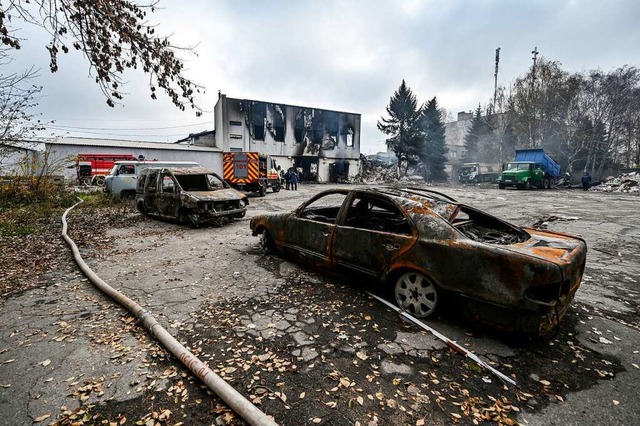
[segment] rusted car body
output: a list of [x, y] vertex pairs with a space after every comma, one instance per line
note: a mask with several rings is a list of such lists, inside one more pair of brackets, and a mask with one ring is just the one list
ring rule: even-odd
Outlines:
[[248, 199], [244, 194], [230, 187], [225, 181], [212, 171], [201, 167], [150, 167], [142, 170], [139, 176], [136, 191], [136, 204], [139, 211], [143, 213], [187, 223], [195, 227], [208, 223], [222, 224], [223, 220], [231, 220], [242, 217], [246, 214]]
[[581, 282], [585, 264], [587, 248], [583, 239], [562, 233], [517, 227], [435, 191], [413, 188], [332, 189], [316, 195], [293, 212], [255, 216], [250, 224], [253, 235], [260, 235], [263, 246], [268, 250], [285, 252], [308, 264], [327, 271], [382, 283], [391, 289], [399, 306], [414, 316], [427, 317], [433, 313], [442, 294], [458, 295], [454, 299], [460, 304], [461, 314], [506, 330], [535, 335], [548, 335], [559, 323]]

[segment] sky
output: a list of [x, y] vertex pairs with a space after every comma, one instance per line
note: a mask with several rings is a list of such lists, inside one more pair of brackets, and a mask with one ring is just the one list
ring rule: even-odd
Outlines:
[[164, 94], [152, 101], [148, 88], [148, 78], [140, 72], [126, 72], [123, 103], [111, 109], [93, 79], [87, 62], [76, 52], [60, 56], [58, 73], [49, 73], [46, 32], [22, 23], [17, 26], [24, 45], [9, 65], [3, 67], [3, 73], [35, 65], [41, 71], [35, 83], [44, 87], [36, 112], [42, 121], [54, 121], [43, 135], [175, 142], [191, 133], [214, 129], [213, 110], [219, 91], [228, 96], [358, 113], [362, 115], [361, 151], [366, 154], [385, 150], [385, 135], [378, 131], [375, 123], [386, 114], [385, 108], [403, 78], [421, 103], [435, 97], [453, 120], [459, 111], [469, 111], [489, 102], [494, 93], [495, 48], [501, 48], [498, 84], [508, 85], [528, 70], [532, 62], [532, 50], [537, 47], [541, 57], [560, 62], [566, 71], [579, 72], [598, 68], [607, 72], [626, 64], [640, 67], [640, 2], [636, 0], [394, 0], [273, 0], [269, 1], [227, 0], [160, 0], [160, 9], [150, 16], [150, 22], [157, 23], [156, 33], [169, 36], [174, 45], [195, 47], [196, 55], [180, 53], [187, 67], [186, 76], [207, 89], [196, 101], [205, 113], [197, 118], [193, 110], [179, 111]]

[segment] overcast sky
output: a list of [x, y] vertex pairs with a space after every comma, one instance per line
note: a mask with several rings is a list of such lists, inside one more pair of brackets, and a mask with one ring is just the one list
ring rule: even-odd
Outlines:
[[206, 87], [207, 92], [198, 102], [207, 112], [198, 119], [192, 111], [180, 112], [165, 95], [151, 101], [144, 74], [128, 73], [124, 105], [108, 108], [98, 86], [90, 79], [88, 66], [77, 52], [60, 56], [58, 73], [49, 74], [46, 34], [22, 23], [20, 36], [27, 39], [11, 67], [19, 68], [34, 63], [41, 69], [38, 84], [45, 86], [38, 110], [41, 119], [57, 121], [48, 134], [133, 139], [173, 141], [194, 132], [213, 129], [213, 108], [219, 90], [229, 96], [360, 113], [362, 117], [362, 153], [372, 153], [385, 149], [384, 136], [376, 129], [376, 122], [384, 113], [390, 97], [404, 78], [421, 103], [436, 96], [440, 106], [454, 114], [486, 104], [492, 96], [495, 48], [501, 47], [499, 84], [507, 85], [528, 70], [534, 46], [546, 58], [558, 61], [569, 71], [583, 71], [598, 68], [609, 71], [623, 65], [640, 65], [640, 0], [574, 0], [500, 1], [496, 0], [460, 1], [450, 0], [266, 1], [160, 0], [161, 9], [151, 16], [151, 21], [159, 24], [157, 32], [169, 36], [176, 45], [196, 46], [198, 56], [183, 56], [188, 68], [187, 76]]

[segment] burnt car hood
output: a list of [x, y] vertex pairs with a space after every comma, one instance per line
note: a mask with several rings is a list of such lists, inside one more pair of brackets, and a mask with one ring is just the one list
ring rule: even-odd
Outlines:
[[218, 201], [241, 200], [247, 197], [244, 194], [234, 189], [230, 188], [218, 190], [212, 191], [198, 191], [188, 192], [188, 194], [194, 197], [199, 201]]

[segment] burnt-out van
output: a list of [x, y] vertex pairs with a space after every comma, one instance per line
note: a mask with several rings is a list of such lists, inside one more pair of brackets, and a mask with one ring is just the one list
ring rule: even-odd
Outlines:
[[200, 163], [194, 162], [168, 161], [116, 161], [110, 173], [105, 179], [105, 192], [115, 196], [135, 198], [136, 188], [139, 174], [144, 168], [151, 167], [199, 167]]
[[194, 227], [198, 227], [202, 224], [210, 223], [221, 225], [226, 221], [244, 217], [249, 203], [246, 195], [232, 188], [217, 174], [205, 168], [199, 167], [149, 167], [142, 170], [137, 181], [136, 194], [136, 206], [141, 213], [174, 220], [189, 224]]

